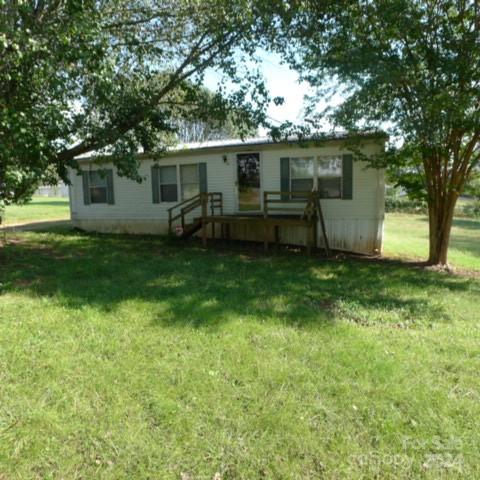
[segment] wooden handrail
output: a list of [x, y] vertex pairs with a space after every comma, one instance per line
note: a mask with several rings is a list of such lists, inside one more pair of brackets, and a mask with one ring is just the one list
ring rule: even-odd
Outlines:
[[[302, 217], [311, 220], [318, 215], [316, 211], [317, 207], [316, 199], [319, 198], [318, 192], [316, 189], [311, 191], [298, 191], [293, 192], [277, 191], [264, 191], [264, 217], [268, 217], [268, 212], [279, 211], [295, 211], [303, 213]], [[283, 207], [279, 206], [273, 207], [272, 204], [279, 204], [288, 205]], [[273, 197], [288, 197], [287, 199], [283, 198], [270, 198]], [[293, 204], [297, 205], [296, 208]]]
[[297, 207], [269, 207], [267, 211], [285, 211], [300, 212], [304, 212], [305, 208], [301, 206]]
[[[300, 213], [301, 218], [306, 221], [308, 227], [307, 238], [307, 251], [310, 251], [312, 247], [316, 245], [317, 231], [317, 222], [320, 222], [326, 255], [330, 256], [330, 251], [323, 214], [320, 203], [320, 196], [317, 188], [310, 191], [287, 192], [283, 191], [263, 191], [263, 216], [266, 221], [269, 217], [269, 213], [276, 212], [293, 212]], [[268, 247], [268, 231], [267, 224], [265, 221], [264, 244], [266, 250]], [[278, 227], [276, 226], [275, 237], [278, 243]], [[272, 204], [277, 206], [271, 206]]]
[[293, 198], [293, 200], [305, 201], [312, 193], [316, 193], [316, 191], [264, 191], [264, 195], [268, 196], [272, 195], [279, 196], [286, 196], [289, 198], [287, 199], [281, 200], [285, 203], [291, 201], [292, 197], [296, 197], [298, 198]]
[[191, 197], [182, 201], [167, 209], [167, 211], [169, 211], [170, 212], [186, 203], [188, 203], [196, 199], [199, 199], [201, 194], [198, 194], [193, 197]]
[[[176, 220], [181, 219], [181, 224], [184, 229], [185, 225], [185, 215], [197, 208], [202, 207], [202, 215], [203, 217], [210, 200], [210, 208], [213, 215], [216, 208], [219, 208], [221, 213], [223, 212], [223, 196], [221, 192], [207, 192], [205, 193], [200, 193], [188, 199], [186, 199], [167, 209], [168, 213], [169, 231], [171, 234], [173, 222]], [[179, 213], [173, 215], [173, 211], [178, 208], [180, 208]]]

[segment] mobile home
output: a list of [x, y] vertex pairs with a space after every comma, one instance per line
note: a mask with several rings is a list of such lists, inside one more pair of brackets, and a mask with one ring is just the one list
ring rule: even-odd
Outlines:
[[[170, 230], [181, 236], [198, 231], [201, 226], [204, 236], [220, 235], [218, 230], [205, 228], [206, 222], [222, 224], [221, 233], [226, 234], [223, 228], [227, 223], [229, 237], [233, 239], [261, 241], [276, 241], [284, 244], [309, 245], [309, 232], [298, 222], [280, 220], [296, 216], [290, 214], [291, 203], [298, 203], [300, 208], [305, 208], [308, 196], [305, 192], [317, 192], [324, 222], [326, 236], [331, 249], [370, 254], [381, 253], [383, 236], [385, 176], [383, 169], [369, 167], [367, 163], [356, 159], [346, 135], [339, 134], [316, 142], [297, 141], [275, 142], [268, 139], [229, 140], [183, 145], [155, 161], [146, 153], [138, 155], [141, 183], [117, 175], [115, 166], [105, 158], [99, 163], [91, 158], [79, 158], [80, 172], [71, 171], [70, 202], [73, 226], [89, 231], [138, 234], [167, 234]], [[364, 135], [358, 147], [364, 155], [374, 155], [384, 150], [386, 136], [376, 135]], [[320, 246], [326, 242], [322, 228], [314, 228], [313, 243]], [[270, 224], [260, 223], [268, 217]], [[306, 215], [299, 210], [299, 219]], [[318, 217], [314, 217], [314, 223], [319, 222]], [[202, 215], [206, 221], [201, 225]]]

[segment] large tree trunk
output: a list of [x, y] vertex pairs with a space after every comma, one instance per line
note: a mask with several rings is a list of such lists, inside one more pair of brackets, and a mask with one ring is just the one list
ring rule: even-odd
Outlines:
[[430, 200], [428, 205], [429, 215], [429, 254], [428, 263], [432, 265], [447, 266], [448, 250], [451, 230], [453, 222], [454, 211], [458, 195], [452, 193], [441, 201]]

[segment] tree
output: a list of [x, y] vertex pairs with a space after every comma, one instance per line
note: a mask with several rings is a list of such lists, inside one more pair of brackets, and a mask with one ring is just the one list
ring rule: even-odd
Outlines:
[[281, 8], [274, 43], [284, 54], [287, 61], [302, 73], [302, 77], [318, 89], [313, 101], [317, 101], [327, 93], [339, 92], [347, 98], [339, 107], [327, 112], [334, 123], [354, 131], [360, 128], [379, 128], [386, 125], [390, 134], [402, 142], [402, 148], [393, 148], [376, 161], [398, 169], [399, 182], [411, 195], [426, 198], [429, 212], [429, 263], [445, 265], [455, 205], [475, 167], [479, 163], [480, 149], [480, 5], [475, 0], [410, 0], [304, 1], [290, 0]]
[[[31, 1], [0, 0], [0, 206], [28, 198], [38, 181], [49, 183], [59, 177], [66, 181], [69, 167], [77, 168], [76, 157], [93, 151], [98, 155], [110, 153], [120, 175], [138, 179], [135, 155], [140, 147], [158, 157], [174, 141], [178, 122], [183, 119], [213, 120], [221, 125], [233, 109], [236, 113], [240, 128], [248, 130], [264, 120], [263, 108], [268, 96], [261, 79], [252, 72], [242, 71], [242, 57], [251, 54], [256, 45], [251, 41], [258, 27], [250, 0], [105, 0]], [[208, 67], [222, 72], [236, 88], [228, 93], [222, 87], [207, 99], [200, 85]]]
[[205, 142], [211, 140], [216, 140], [238, 138], [246, 135], [250, 137], [257, 135], [257, 128], [253, 127], [246, 129], [239, 129], [235, 117], [227, 116], [226, 120], [220, 124], [212, 122], [208, 120], [203, 121], [195, 120], [180, 120], [177, 126], [178, 133], [177, 134], [179, 141], [188, 143], [193, 142]]
[[[178, 140], [185, 143], [194, 142], [203, 142], [211, 140], [215, 140], [237, 138], [245, 136], [254, 136], [258, 133], [256, 126], [246, 124], [241, 116], [249, 113], [243, 111], [242, 107], [236, 108], [231, 107], [224, 118], [220, 118], [208, 115], [203, 118], [199, 118], [198, 113], [198, 109], [194, 109], [189, 119], [184, 114], [176, 123], [176, 131]], [[212, 92], [205, 88], [205, 105], [211, 105], [214, 95]]]

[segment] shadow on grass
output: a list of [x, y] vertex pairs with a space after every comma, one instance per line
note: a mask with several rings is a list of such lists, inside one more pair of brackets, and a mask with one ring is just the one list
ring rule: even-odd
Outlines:
[[450, 244], [450, 248], [457, 251], [466, 253], [475, 257], [480, 257], [480, 238], [476, 239], [476, 240], [470, 237], [462, 235], [455, 235], [452, 239]]
[[[154, 325], [206, 327], [216, 327], [238, 317], [263, 322], [276, 322], [302, 327], [331, 325], [339, 319], [364, 324], [383, 324], [388, 326], [430, 324], [449, 320], [449, 313], [438, 301], [443, 292], [456, 292], [479, 287], [470, 280], [402, 266], [351, 260], [326, 260], [297, 253], [259, 254], [257, 249], [241, 250], [220, 244], [205, 251], [195, 241], [184, 243], [161, 237], [137, 237], [82, 234], [63, 229], [51, 233], [20, 236], [0, 250], [0, 271], [1, 292], [19, 291], [34, 296], [46, 297], [61, 305], [76, 309], [87, 306], [113, 313], [125, 302], [137, 302], [136, 309], [145, 308]], [[426, 293], [434, 289], [436, 301]]]
[[[475, 219], [455, 218], [453, 224], [454, 229], [452, 233], [450, 244], [451, 249], [465, 252], [474, 256], [480, 256], [480, 220]], [[423, 215], [419, 215], [414, 219], [425, 224], [425, 229], [423, 234], [421, 235], [422, 239], [428, 240], [428, 218]], [[474, 238], [474, 233], [477, 232], [478, 234], [477, 238]], [[418, 238], [420, 237], [419, 232], [414, 234]]]
[[[480, 237], [480, 219], [474, 218], [454, 218], [453, 223], [453, 227], [471, 230], [478, 231]], [[428, 217], [424, 215], [417, 215], [416, 220], [426, 224], [428, 224]]]
[[473, 230], [478, 231], [479, 235], [479, 240], [480, 238], [480, 219], [473, 219], [456, 218], [458, 219], [454, 219], [453, 226], [459, 228]]

